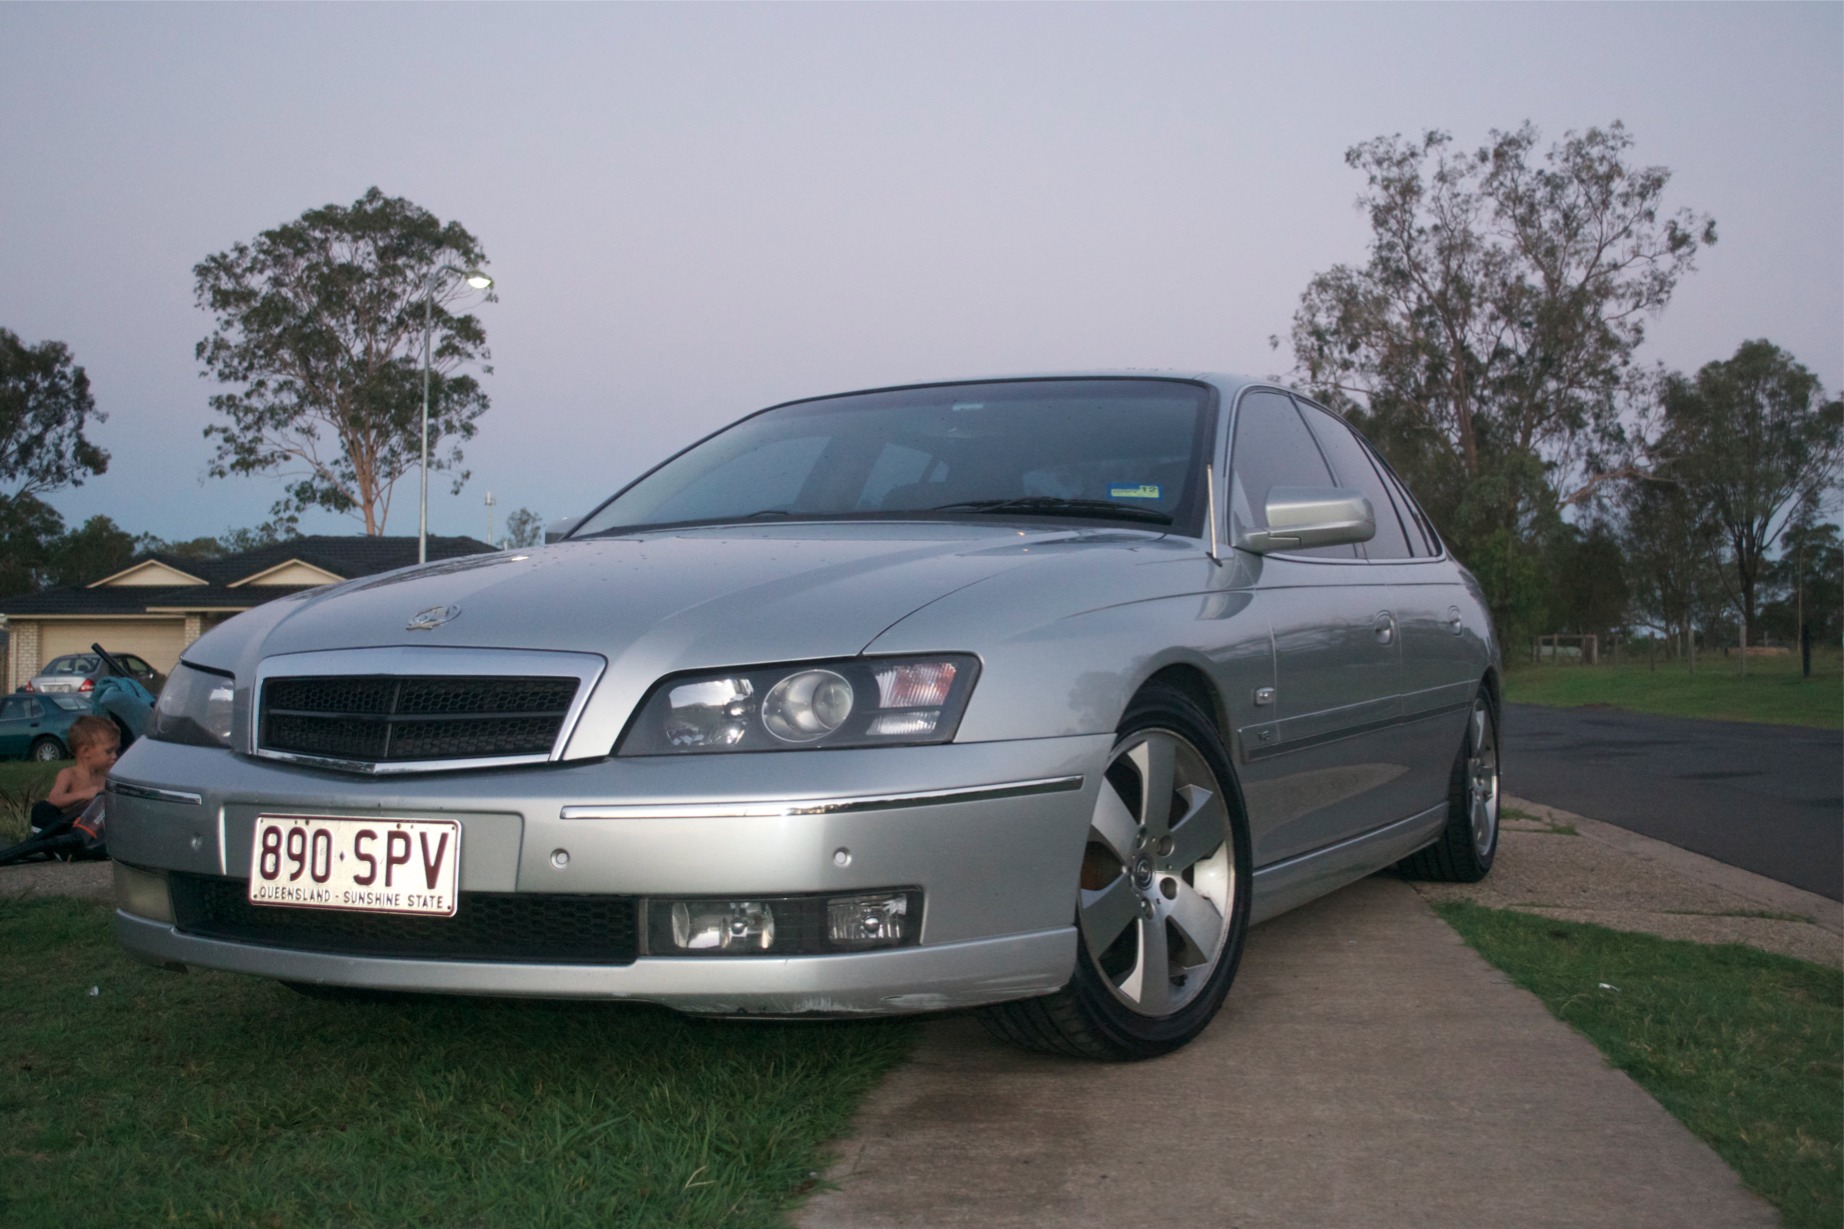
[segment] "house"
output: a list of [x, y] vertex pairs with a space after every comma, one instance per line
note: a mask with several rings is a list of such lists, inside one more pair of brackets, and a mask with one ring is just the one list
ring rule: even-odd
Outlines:
[[[270, 600], [307, 589], [415, 564], [417, 553], [416, 537], [356, 536], [306, 536], [217, 559], [197, 559], [158, 553], [140, 557], [122, 570], [88, 583], [0, 600], [8, 639], [5, 686], [11, 692], [30, 679], [52, 658], [100, 643], [105, 649], [138, 654], [162, 672], [171, 672], [186, 645], [233, 615]], [[471, 537], [429, 537], [427, 556], [432, 561], [488, 552], [492, 547]]]

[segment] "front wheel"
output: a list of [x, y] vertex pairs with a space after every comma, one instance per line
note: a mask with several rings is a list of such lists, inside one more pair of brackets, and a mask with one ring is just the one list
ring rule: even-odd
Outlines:
[[1097, 796], [1080, 869], [1075, 911], [1080, 943], [1072, 982], [1054, 996], [982, 1008], [981, 1019], [995, 1035], [1026, 1048], [1108, 1060], [1140, 1060], [1173, 1051], [1197, 1037], [1214, 1017], [1234, 978], [1249, 922], [1250, 856], [1247, 826], [1221, 742], [1206, 716], [1183, 694], [1152, 686], [1136, 698], [1123, 719]]
[[36, 762], [47, 763], [67, 758], [64, 749], [57, 739], [43, 736], [32, 744], [30, 750], [31, 759]]
[[1447, 823], [1435, 843], [1399, 862], [1398, 869], [1407, 877], [1436, 881], [1470, 883], [1481, 881], [1493, 866], [1499, 839], [1499, 762], [1496, 712], [1488, 694], [1482, 689], [1475, 699], [1462, 743], [1451, 771]]

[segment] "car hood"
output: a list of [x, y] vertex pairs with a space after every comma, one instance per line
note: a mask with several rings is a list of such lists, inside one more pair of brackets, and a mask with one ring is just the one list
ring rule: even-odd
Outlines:
[[[605, 722], [615, 727], [658, 679], [679, 671], [854, 656], [888, 629], [931, 604], [1002, 574], [1079, 554], [1085, 574], [1145, 561], [1140, 549], [1175, 543], [1149, 531], [947, 523], [858, 523], [700, 529], [580, 541], [457, 559], [357, 580], [264, 604], [211, 632], [186, 651], [187, 660], [253, 679], [261, 662], [289, 654], [394, 647], [539, 650], [596, 654], [607, 663], [585, 720], [599, 738]], [[1037, 603], [1031, 586], [1008, 585], [1004, 604], [1015, 619], [1018, 603], [1054, 605], [1031, 616], [1052, 619], [1072, 613], [1068, 588], [1050, 585]], [[928, 651], [981, 651], [980, 620], [955, 620], [953, 642], [927, 646]], [[1084, 586], [1076, 605], [1103, 601], [1117, 586]], [[424, 612], [436, 612], [425, 630], [408, 626]]]
[[[1161, 540], [1158, 534], [1135, 530], [1049, 529], [943, 523], [848, 524], [704, 529], [582, 541], [462, 558], [352, 581], [265, 604], [212, 632], [186, 653], [189, 661], [241, 671], [271, 656], [323, 650], [398, 646], [500, 648], [589, 652], [614, 660], [635, 655], [668, 668], [740, 665], [858, 654], [885, 629], [947, 594], [1072, 548], [1129, 562], [1135, 549]], [[411, 630], [414, 617], [433, 609], [446, 617], [437, 626]]]
[[[613, 656], [646, 639], [671, 643], [675, 655], [733, 664], [855, 653], [886, 627], [928, 602], [1016, 563], [981, 553], [986, 535], [864, 533], [848, 535], [738, 530], [593, 540], [460, 559], [356, 581], [314, 592], [285, 612], [261, 638], [263, 656], [326, 649], [410, 645], [588, 651]], [[435, 627], [410, 629], [413, 617], [433, 609], [447, 616]]]

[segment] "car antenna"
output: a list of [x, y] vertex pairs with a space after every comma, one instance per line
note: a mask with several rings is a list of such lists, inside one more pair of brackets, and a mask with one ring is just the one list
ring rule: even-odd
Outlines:
[[1209, 553], [1210, 560], [1219, 567], [1223, 564], [1219, 556], [1214, 475], [1214, 464], [1207, 461], [1206, 472], [1207, 518], [1209, 525], [1210, 548]]

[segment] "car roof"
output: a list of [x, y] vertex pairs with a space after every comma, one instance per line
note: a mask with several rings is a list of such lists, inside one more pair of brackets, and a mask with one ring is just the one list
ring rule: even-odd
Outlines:
[[790, 405], [808, 401], [872, 393], [961, 384], [1077, 379], [1164, 379], [1207, 384], [1216, 387], [1226, 399], [1231, 398], [1244, 387], [1250, 385], [1287, 387], [1277, 380], [1229, 373], [1175, 368], [1128, 368], [1078, 369], [1004, 373], [954, 378], [914, 380], [794, 398], [775, 404]]

